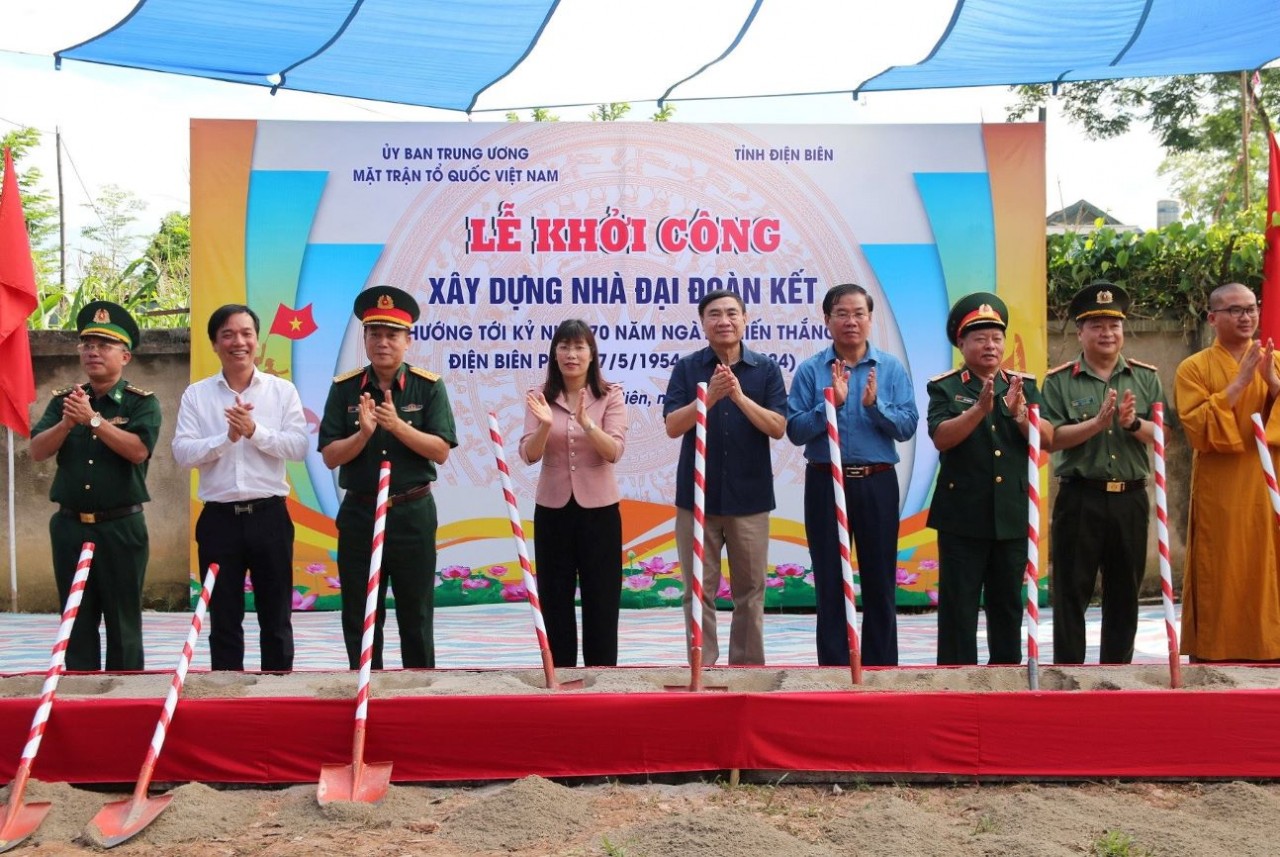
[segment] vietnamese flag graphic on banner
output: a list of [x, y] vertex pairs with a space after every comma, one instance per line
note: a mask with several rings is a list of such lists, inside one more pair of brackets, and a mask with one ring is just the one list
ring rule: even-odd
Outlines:
[[1261, 294], [1260, 338], [1265, 343], [1269, 338], [1280, 343], [1280, 224], [1276, 221], [1280, 210], [1280, 148], [1273, 133], [1268, 133], [1270, 155], [1269, 169], [1267, 219], [1265, 229], [1265, 246], [1263, 266], [1263, 282]]
[[0, 423], [27, 438], [30, 434], [30, 406], [35, 400], [34, 380], [27, 326], [27, 320], [37, 306], [36, 283], [22, 203], [10, 151], [7, 147], [4, 152], [4, 169], [3, 186], [0, 190]]
[[300, 340], [314, 333], [318, 329], [312, 314], [312, 303], [300, 309], [296, 310], [281, 303], [268, 333], [281, 335], [292, 340]]

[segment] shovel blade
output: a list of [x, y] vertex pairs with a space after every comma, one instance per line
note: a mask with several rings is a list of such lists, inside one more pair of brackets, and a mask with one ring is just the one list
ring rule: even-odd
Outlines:
[[51, 803], [41, 802], [20, 805], [10, 819], [9, 814], [13, 807], [6, 806], [3, 817], [4, 823], [0, 827], [0, 852], [8, 851], [21, 843], [38, 828], [51, 808]]
[[148, 798], [138, 801], [131, 799], [110, 803], [103, 806], [90, 822], [90, 827], [103, 846], [109, 848], [121, 844], [136, 835], [148, 826], [171, 802], [173, 795], [169, 794], [153, 798]]
[[318, 803], [322, 805], [338, 801], [362, 803], [379, 803], [386, 795], [391, 780], [392, 762], [374, 763], [360, 763], [344, 765], [322, 765], [322, 769], [317, 794]]

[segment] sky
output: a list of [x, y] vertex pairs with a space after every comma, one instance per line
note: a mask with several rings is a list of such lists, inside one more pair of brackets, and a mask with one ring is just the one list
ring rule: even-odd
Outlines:
[[[20, 14], [8, 37], [0, 36], [0, 133], [28, 125], [41, 130], [44, 142], [30, 162], [43, 172], [42, 189], [56, 192], [55, 129], [61, 132], [63, 144], [63, 183], [68, 244], [79, 245], [79, 228], [97, 221], [91, 205], [107, 184], [131, 191], [147, 205], [138, 222], [139, 233], [153, 233], [166, 211], [189, 211], [189, 123], [192, 118], [296, 119], [347, 121], [468, 121], [465, 115], [455, 112], [284, 91], [274, 96], [265, 88], [68, 61], [56, 72], [49, 51], [72, 44], [66, 33], [40, 32]], [[1172, 197], [1168, 183], [1155, 174], [1163, 156], [1155, 139], [1145, 127], [1110, 141], [1089, 141], [1062, 117], [1058, 105], [1050, 103], [1046, 123], [1047, 213], [1084, 198], [1126, 223], [1149, 229], [1155, 225], [1157, 200]], [[677, 102], [674, 121], [748, 123], [918, 123], [1003, 121], [1014, 94], [1002, 88], [865, 94], [856, 101], [847, 95], [797, 96]], [[657, 108], [651, 103], [633, 103], [629, 118], [645, 121]], [[590, 107], [556, 109], [562, 120], [586, 120]], [[472, 121], [504, 121], [504, 113], [472, 113]], [[80, 31], [97, 32], [93, 19], [78, 20]]]

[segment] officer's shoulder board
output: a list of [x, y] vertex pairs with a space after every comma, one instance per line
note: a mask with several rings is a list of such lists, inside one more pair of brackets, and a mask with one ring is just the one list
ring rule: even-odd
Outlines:
[[1014, 370], [1005, 370], [1007, 374], [1018, 376], [1026, 380], [1036, 381], [1036, 375], [1031, 373], [1022, 372]]
[[124, 389], [129, 392], [142, 397], [148, 397], [153, 395], [153, 391], [141, 389], [131, 384], [127, 384]]
[[1054, 375], [1060, 372], [1071, 368], [1076, 365], [1076, 361], [1072, 360], [1050, 369], [1046, 372], [1046, 377]]
[[1152, 364], [1132, 358], [1126, 358], [1129, 365], [1136, 366], [1156, 372], [1158, 372], [1158, 367]]
[[940, 381], [951, 376], [955, 375], [960, 371], [958, 367], [953, 369], [929, 378], [929, 382], [932, 383]]
[[414, 366], [410, 366], [409, 371], [415, 375], [434, 383], [439, 381], [441, 376], [439, 374]]
[[79, 385], [73, 384], [66, 387], [52, 390], [50, 395], [55, 398], [68, 395]]
[[341, 383], [352, 379], [366, 371], [361, 367], [342, 374], [337, 376], [332, 379], [334, 383]]

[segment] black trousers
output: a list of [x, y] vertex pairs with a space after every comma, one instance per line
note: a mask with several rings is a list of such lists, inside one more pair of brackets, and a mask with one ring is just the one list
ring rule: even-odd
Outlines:
[[235, 504], [206, 504], [197, 520], [196, 531], [201, 578], [205, 575], [210, 564], [217, 563], [220, 570], [209, 602], [211, 667], [215, 670], [243, 671], [245, 647], [243, 625], [245, 610], [244, 581], [247, 573], [253, 588], [258, 623], [262, 671], [291, 671], [294, 658], [294, 643], [291, 619], [293, 592], [292, 569], [294, 528], [282, 497], [280, 501], [256, 505], [251, 513], [234, 514]]
[[1084, 615], [1094, 593], [1099, 570], [1103, 589], [1100, 664], [1126, 664], [1132, 661], [1138, 618], [1138, 594], [1145, 571], [1149, 520], [1149, 499], [1145, 489], [1112, 494], [1076, 483], [1064, 482], [1060, 487], [1052, 514], [1052, 598], [1054, 618], [1054, 661], [1061, 664], [1083, 664], [1086, 648]]
[[977, 620], [980, 604], [984, 606], [987, 619], [989, 664], [1017, 665], [1022, 661], [1021, 635], [1023, 584], [1027, 560], [1027, 540], [976, 538], [948, 532], [938, 532], [939, 561], [938, 650], [938, 665], [972, 665], [977, 663]]
[[536, 580], [553, 661], [557, 667], [574, 667], [577, 663], [578, 640], [574, 605], [576, 588], [581, 592], [583, 664], [587, 666], [616, 666], [618, 656], [618, 629], [622, 575], [622, 530], [619, 504], [596, 508], [582, 508], [572, 497], [563, 508], [535, 507], [534, 517]]
[[66, 669], [73, 671], [96, 671], [103, 668], [99, 624], [105, 625], [106, 644], [105, 667], [107, 671], [139, 671], [145, 669], [141, 624], [141, 595], [149, 553], [149, 538], [144, 512], [97, 524], [85, 524], [56, 512], [49, 521], [54, 573], [62, 609], [66, 606], [82, 544], [86, 542], [95, 542], [95, 551], [79, 610], [73, 624], [66, 652]]
[[[387, 511], [371, 664], [372, 669], [383, 669], [383, 631], [386, 615], [386, 596], [389, 583], [393, 589], [397, 624], [401, 642], [401, 661], [404, 668], [434, 668], [433, 609], [436, 562], [437, 511], [434, 498], [429, 494], [419, 499], [393, 505]], [[341, 505], [336, 523], [338, 531], [338, 565], [342, 599], [342, 628], [350, 669], [359, 669], [375, 507], [372, 503], [362, 502], [348, 493]]]
[[[859, 479], [845, 478], [844, 491], [860, 586], [863, 616], [861, 635], [862, 662], [869, 666], [895, 666], [899, 663], [896, 624], [896, 566], [899, 518], [899, 488], [895, 471], [887, 470]], [[849, 666], [849, 650], [838, 527], [836, 522], [834, 484], [828, 467], [806, 467], [805, 492], [805, 526], [815, 585], [817, 658], [820, 666]]]

